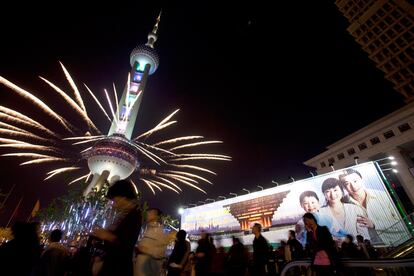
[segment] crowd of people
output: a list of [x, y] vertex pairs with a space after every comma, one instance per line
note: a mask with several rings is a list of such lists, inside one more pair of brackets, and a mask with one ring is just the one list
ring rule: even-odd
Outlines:
[[[185, 230], [167, 232], [160, 221], [161, 211], [156, 208], [150, 208], [142, 215], [135, 191], [130, 181], [120, 180], [110, 187], [107, 194], [117, 212], [114, 222], [105, 229], [97, 228], [90, 235], [85, 245], [74, 251], [60, 243], [63, 235], [62, 230], [56, 229], [51, 232], [48, 244], [42, 248], [39, 239], [39, 223], [16, 223], [12, 228], [14, 239], [0, 246], [0, 261], [1, 275], [56, 275], [69, 276], [100, 275], [151, 276], [166, 275], [170, 276], [237, 275], [278, 275], [286, 263], [303, 258], [311, 258], [312, 263], [311, 267], [314, 275], [333, 275], [340, 267], [340, 258], [376, 258], [375, 250], [363, 236], [355, 235], [358, 242], [354, 243], [354, 235], [347, 234], [341, 248], [337, 247], [329, 227], [318, 224], [318, 217], [311, 210], [313, 194], [307, 194], [302, 197], [304, 209], [309, 209], [303, 216], [303, 225], [305, 229], [305, 246], [297, 239], [294, 229], [287, 232], [287, 242], [282, 242], [275, 251], [262, 234], [262, 226], [256, 222], [252, 228], [253, 237], [251, 251], [236, 237], [232, 237], [232, 245], [227, 251], [221, 246], [216, 248], [213, 238], [208, 232], [203, 232], [194, 251], [192, 251]], [[173, 242], [174, 246], [170, 255], [166, 257], [166, 248]], [[326, 190], [336, 189], [336, 182], [326, 184]], [[300, 275], [302, 270], [292, 271], [293, 275]], [[329, 208], [341, 203], [335, 202]], [[330, 196], [334, 202], [334, 196]]]

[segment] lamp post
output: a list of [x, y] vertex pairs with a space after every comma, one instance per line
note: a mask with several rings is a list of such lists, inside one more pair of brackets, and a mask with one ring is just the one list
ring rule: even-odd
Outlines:
[[388, 168], [386, 169], [382, 169], [382, 171], [389, 171], [390, 170], [395, 173], [398, 173], [398, 170], [393, 168]]
[[390, 161], [392, 162], [381, 164], [378, 165], [380, 166], [384, 166], [388, 165], [395, 166], [399, 164], [395, 161]]
[[288, 178], [293, 181], [291, 182], [295, 182], [295, 179], [291, 176]]
[[239, 196], [235, 193], [230, 192], [230, 193], [228, 194], [233, 195], [236, 197]]
[[389, 156], [387, 157], [375, 160], [373, 161], [375, 162], [379, 162], [385, 160], [393, 160], [396, 158], [392, 156]]
[[271, 181], [274, 185], [275, 183], [277, 187], [279, 185], [279, 183], [273, 180]]
[[246, 193], [250, 193], [250, 191], [244, 188], [242, 188], [242, 190], [248, 192]]
[[224, 196], [219, 196], [216, 198], [221, 199], [226, 199], [226, 197]]
[[332, 171], [335, 171], [335, 169], [332, 163], [330, 163], [329, 166], [331, 167]]
[[256, 186], [262, 190], [264, 189], [263, 186], [258, 185]]
[[355, 165], [358, 165], [358, 162], [359, 158], [360, 157], [356, 156], [354, 158]]
[[205, 199], [205, 201], [210, 201], [215, 202], [215, 200], [210, 198], [206, 198], [208, 199]]

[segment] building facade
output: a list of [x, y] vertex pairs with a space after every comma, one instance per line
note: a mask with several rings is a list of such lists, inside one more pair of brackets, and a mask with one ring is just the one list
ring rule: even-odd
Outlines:
[[[401, 186], [402, 193], [400, 193], [400, 198], [405, 193], [407, 197], [402, 199], [402, 201], [406, 199], [414, 203], [414, 103], [413, 101], [400, 109], [347, 136], [333, 144], [327, 147], [326, 151], [304, 162], [305, 165], [315, 168], [319, 174], [348, 167], [358, 162], [378, 161], [384, 173], [388, 179], [395, 180], [396, 185]], [[397, 164], [393, 166], [390, 165], [390, 160], [386, 158], [393, 156]], [[396, 169], [399, 172], [394, 173], [392, 169]]]
[[394, 84], [394, 89], [404, 97], [407, 102], [414, 100], [414, 7], [414, 1], [400, 0], [337, 0], [336, 4], [340, 11], [348, 20], [351, 23], [347, 30], [354, 37], [356, 41], [375, 63], [377, 68], [384, 72], [386, 78]]

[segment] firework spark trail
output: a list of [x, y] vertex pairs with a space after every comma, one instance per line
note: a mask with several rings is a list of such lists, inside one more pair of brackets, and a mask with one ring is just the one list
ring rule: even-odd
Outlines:
[[29, 132], [28, 131], [18, 127], [11, 125], [7, 123], [1, 122], [0, 120], [0, 127], [16, 131], [26, 133], [31, 133]]
[[44, 155], [44, 154], [33, 153], [27, 152], [29, 153], [10, 153], [0, 155], [2, 156], [11, 156], [24, 157], [41, 158], [53, 158], [57, 156]]
[[30, 149], [42, 151], [52, 152], [56, 153], [60, 153], [59, 150], [59, 149], [53, 147], [37, 145], [28, 143], [16, 143], [14, 144], [4, 144], [0, 145], [0, 147], [4, 147], [5, 148], [10, 147], [8, 148], [26, 149]]
[[34, 139], [41, 141], [47, 141], [51, 142], [51, 139], [43, 138], [34, 134], [27, 132], [16, 131], [8, 129], [0, 128], [0, 133], [2, 133], [7, 134], [13, 136], [19, 136]]
[[168, 161], [180, 161], [197, 160], [213, 160], [226, 161], [230, 161], [232, 160], [228, 158], [210, 157], [197, 156], [193, 157], [189, 157], [175, 158]]
[[97, 104], [109, 121], [110, 122], [112, 123], [112, 121], [100, 102], [99, 101], [94, 94], [86, 84], [83, 85], [87, 88], [87, 90], [90, 94]]
[[68, 185], [70, 185], [76, 182], [88, 177], [89, 173], [87, 174], [75, 179], [68, 183]]
[[210, 184], [211, 184], [213, 183], [208, 180], [198, 175], [186, 172], [171, 170], [165, 170], [164, 172], [176, 174], [179, 174], [195, 178], [202, 180]]
[[202, 136], [185, 136], [183, 137], [179, 137], [167, 140], [165, 140], [151, 145], [153, 146], [157, 146], [165, 144], [174, 143], [181, 141], [197, 139], [201, 139], [205, 137]]
[[159, 123], [155, 126], [158, 127], [168, 122], [180, 109], [177, 109], [174, 111], [160, 122], [161, 123]]
[[63, 140], [88, 140], [98, 138], [102, 138], [106, 137], [105, 135], [101, 135], [91, 136], [87, 135], [89, 136], [81, 136], [71, 137], [63, 138]]
[[118, 110], [120, 105], [119, 104], [117, 93], [116, 88], [114, 82], [113, 85], [113, 89], [114, 93], [115, 101], [117, 105], [117, 111], [118, 121], [119, 119], [119, 110]]
[[[138, 145], [134, 144], [135, 149], [136, 148], [142, 153], [158, 165], [160, 165], [159, 161], [158, 163], [154, 158], [152, 158], [150, 154], [147, 153], [151, 153], [150, 152], [142, 147], [141, 147]], [[165, 162], [164, 159], [163, 162]]]
[[174, 122], [166, 123], [180, 110], [178, 109], [177, 109], [165, 118], [152, 129], [151, 129], [137, 137], [132, 140], [137, 140], [141, 138], [141, 137], [148, 136], [155, 132], [164, 128], [172, 124], [178, 122], [176, 121], [172, 121]]
[[171, 185], [175, 187], [181, 191], [182, 191], [180, 187], [171, 181], [162, 177], [156, 175], [152, 176], [154, 177]]
[[203, 141], [201, 142], [191, 143], [178, 146], [174, 147], [168, 150], [173, 151], [179, 149], [190, 147], [194, 147], [196, 146], [208, 144], [212, 144], [223, 143], [222, 141]]
[[45, 180], [49, 179], [54, 176], [61, 173], [65, 172], [70, 171], [81, 169], [81, 167], [65, 167], [57, 169], [56, 169], [46, 173], [46, 174], [50, 175], [43, 180]]
[[197, 181], [193, 179], [182, 175], [178, 175], [173, 173], [161, 172], [163, 173], [157, 173], [160, 175], [168, 177], [167, 176], [173, 177], [171, 176], [178, 178], [183, 179], [187, 181], [189, 181], [195, 184], [199, 184], [198, 181]]
[[69, 161], [69, 159], [65, 158], [53, 157], [49, 157], [51, 158], [44, 158], [36, 159], [24, 162], [19, 165], [23, 166], [21, 165], [38, 164], [47, 162], [60, 161]]
[[101, 138], [99, 138], [87, 140], [74, 143], [71, 145], [77, 145], [93, 142], [98, 141], [104, 139], [105, 137]]
[[197, 170], [202, 171], [215, 175], [216, 175], [218, 174], [212, 171], [198, 166], [190, 165], [186, 165], [182, 164], [184, 165], [174, 164], [168, 164], [171, 166], [181, 168], [185, 168]]
[[[198, 186], [191, 183], [181, 178], [176, 176], [177, 175], [165, 174], [163, 175], [165, 176], [178, 181], [182, 183], [198, 190], [206, 194], [207, 194], [206, 191], [198, 187]], [[161, 172], [160, 175], [162, 175]]]
[[159, 191], [162, 191], [162, 189], [157, 185], [148, 180], [142, 178], [139, 180], [143, 181], [153, 192], [155, 196], [155, 192], [152, 187], [152, 186], [156, 187]]
[[143, 147], [139, 146], [138, 144], [134, 144], [134, 146], [146, 152], [150, 155], [157, 159], [165, 164], [167, 164], [167, 162], [163, 159], [161, 158], [157, 155], [148, 150]]
[[127, 80], [126, 96], [125, 101], [127, 107], [129, 102], [129, 97], [130, 81], [130, 73], [128, 73]]
[[150, 189], [155, 196], [155, 192], [151, 185], [150, 185], [143, 180], [145, 179], [141, 179], [142, 183], [143, 181], [145, 185], [150, 188]]
[[59, 95], [63, 97], [66, 102], [83, 118], [87, 125], [92, 127], [96, 132], [101, 133], [100, 131], [91, 120], [88, 116], [85, 110], [84, 110], [71, 98], [61, 89], [53, 83], [42, 77], [39, 78], [43, 80], [44, 81], [56, 91]]
[[0, 143], [11, 144], [17, 144], [15, 143], [23, 144], [27, 144], [27, 142], [22, 141], [13, 139], [1, 138], [0, 139]]
[[106, 89], [104, 89], [107, 100], [112, 114], [114, 122], [116, 123], [114, 124], [118, 124], [118, 116], [116, 116], [116, 115], [113, 108], [109, 95]]
[[146, 152], [147, 153], [157, 159], [165, 164], [167, 164], [167, 162], [163, 159], [157, 155], [141, 146], [137, 144], [134, 144], [135, 147]]
[[231, 161], [231, 157], [230, 156], [215, 154], [210, 154], [198, 153], [196, 154], [177, 154], [175, 155], [179, 158], [173, 158], [169, 161], [175, 161], [194, 160], [203, 160], [201, 159], [210, 160], [214, 160]]
[[16, 92], [21, 96], [31, 101], [48, 115], [59, 122], [63, 127], [71, 133], [73, 134], [73, 130], [69, 127], [68, 123], [57, 114], [47, 105], [42, 101], [33, 95], [29, 92], [21, 88], [4, 78], [0, 76], [0, 83], [10, 88], [11, 90]]
[[80, 93], [77, 87], [69, 73], [65, 67], [61, 62], [59, 62], [69, 83], [73, 90], [74, 90], [75, 98], [78, 103], [85, 113], [86, 117], [87, 115], [87, 113], [86, 108], [83, 101]]
[[156, 184], [171, 190], [177, 193], [178, 194], [180, 194], [181, 188], [180, 191], [177, 190], [172, 187], [171, 186], [155, 180], [152, 180], [150, 181]]
[[157, 147], [141, 142], [135, 142], [136, 144], [146, 147], [148, 147], [155, 150], [165, 153], [169, 155], [175, 156], [176, 154], [170, 151]]
[[81, 151], [80, 150], [80, 154], [82, 154], [92, 149], [94, 147], [90, 146], [92, 147], [89, 147]]
[[136, 185], [134, 181], [131, 180], [131, 181], [133, 185], [133, 187], [137, 195], [139, 194], [139, 192]]
[[173, 121], [169, 122], [160, 126], [156, 127], [155, 127], [152, 129], [144, 133], [133, 139], [135, 141], [143, 137], [148, 136], [149, 136], [155, 132], [156, 132], [169, 126], [173, 124], [177, 123], [177, 121]]
[[0, 106], [0, 119], [4, 119], [9, 120], [13, 122], [21, 124], [32, 127], [38, 129], [40, 129], [52, 136], [58, 138], [59, 138], [59, 135], [47, 128], [38, 122], [16, 111], [10, 109], [3, 106]]

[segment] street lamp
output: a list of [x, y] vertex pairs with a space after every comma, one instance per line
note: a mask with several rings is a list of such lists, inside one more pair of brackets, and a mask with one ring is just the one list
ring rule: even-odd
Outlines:
[[356, 156], [354, 158], [355, 165], [358, 165], [358, 162], [359, 158], [360, 157]]
[[193, 206], [194, 207], [198, 205], [191, 203], [193, 204], [188, 204], [189, 206]]
[[329, 166], [331, 167], [332, 171], [335, 171], [335, 169], [332, 162], [331, 164], [330, 162]]
[[203, 201], [198, 201], [198, 203], [205, 204], [205, 202]]
[[250, 193], [250, 191], [244, 188], [242, 188], [242, 190], [248, 192], [246, 193]]
[[395, 161], [390, 161], [392, 162], [381, 164], [378, 165], [380, 166], [384, 166], [388, 165], [395, 166], [399, 164]]
[[235, 193], [230, 192], [230, 193], [228, 194], [233, 195], [236, 197], [239, 196]]
[[257, 185], [258, 188], [261, 188], [261, 190], [265, 189], [262, 187], [263, 186]]
[[389, 169], [384, 169], [381, 171], [389, 171], [390, 170], [394, 173], [398, 173], [398, 170], [393, 168], [387, 168]]
[[219, 196], [216, 198], [221, 199], [226, 199], [226, 197], [224, 196]]
[[311, 174], [312, 178], [313, 177], [315, 176], [313, 172], [311, 171], [308, 172]]
[[293, 181], [291, 182], [295, 182], [295, 180], [292, 176], [288, 177]]
[[277, 187], [279, 185], [279, 183], [273, 180], [271, 181], [274, 185], [275, 183]]
[[204, 200], [206, 201], [211, 200], [209, 201], [215, 202], [215, 200], [213, 199], [208, 198]]
[[393, 160], [396, 158], [392, 156], [389, 156], [387, 157], [375, 160], [374, 161], [374, 162], [378, 162], [384, 160]]

